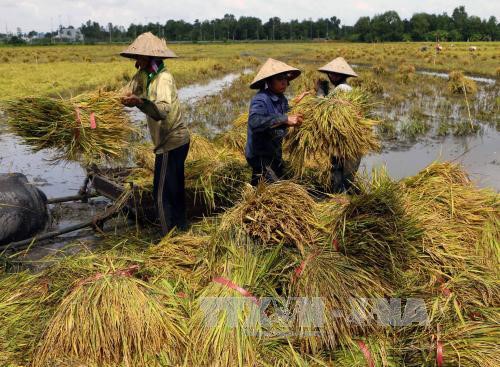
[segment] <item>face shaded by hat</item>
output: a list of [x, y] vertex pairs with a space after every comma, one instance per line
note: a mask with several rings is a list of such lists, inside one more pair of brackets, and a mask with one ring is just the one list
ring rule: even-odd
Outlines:
[[269, 58], [263, 65], [259, 70], [257, 74], [254, 79], [250, 85], [250, 88], [255, 89], [261, 89], [265, 86], [266, 81], [273, 77], [285, 78], [290, 81], [296, 78], [301, 74], [300, 70], [275, 59]]
[[157, 37], [150, 32], [147, 32], [140, 35], [135, 39], [133, 43], [120, 53], [121, 56], [129, 58], [136, 59], [145, 57], [149, 57], [159, 59], [176, 58], [177, 56], [174, 52], [167, 47], [165, 40]]
[[319, 68], [318, 71], [323, 72], [329, 74], [333, 73], [338, 74], [345, 76], [345, 78], [350, 77], [358, 77], [358, 76], [347, 62], [342, 57], [338, 57], [325, 65]]

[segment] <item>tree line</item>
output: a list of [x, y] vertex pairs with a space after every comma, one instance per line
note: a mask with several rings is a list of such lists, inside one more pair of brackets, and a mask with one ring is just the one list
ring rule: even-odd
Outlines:
[[416, 13], [409, 19], [401, 19], [397, 11], [388, 11], [371, 17], [367, 16], [359, 18], [353, 26], [342, 25], [340, 19], [335, 16], [327, 18], [283, 21], [278, 17], [273, 17], [264, 22], [256, 17], [242, 16], [238, 18], [231, 14], [227, 14], [218, 19], [189, 22], [182, 20], [168, 20], [164, 23], [130, 24], [127, 28], [109, 23], [105, 26], [90, 20], [80, 26], [86, 42], [128, 42], [141, 33], [149, 31], [170, 41], [189, 41], [196, 42], [219, 41], [274, 40], [304, 40], [319, 39], [342, 40], [357, 42], [425, 41], [493, 41], [500, 40], [500, 24], [494, 15], [485, 20], [467, 13], [464, 5], [454, 9], [451, 16], [446, 13], [438, 14]]

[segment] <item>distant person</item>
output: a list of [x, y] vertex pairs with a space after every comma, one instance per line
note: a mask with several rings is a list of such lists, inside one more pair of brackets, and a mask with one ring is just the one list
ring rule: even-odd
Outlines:
[[187, 229], [185, 198], [185, 188], [184, 167], [189, 148], [190, 137], [189, 132], [183, 120], [175, 82], [173, 76], [167, 69], [163, 60], [178, 57], [167, 46], [165, 41], [148, 32], [142, 34], [124, 51], [119, 55], [136, 60], [135, 65], [138, 71], [129, 84], [128, 91], [121, 101], [125, 106], [138, 108], [147, 115], [147, 121], [154, 147], [155, 158], [154, 181], [154, 187], [153, 192], [157, 211], [163, 234], [166, 234], [175, 227], [181, 230]]
[[245, 154], [248, 163], [252, 169], [252, 175], [251, 184], [255, 186], [261, 180], [268, 182], [275, 182], [283, 178], [284, 171], [282, 153], [282, 144], [288, 128], [298, 126], [302, 123], [302, 115], [288, 115], [289, 109], [288, 101], [284, 94], [290, 81], [298, 77], [301, 72], [297, 69], [277, 60], [269, 58], [260, 69], [251, 84], [250, 88], [259, 90], [250, 103]]
[[[348, 92], [352, 91], [352, 87], [348, 84], [347, 79], [351, 77], [359, 77], [343, 57], [339, 57], [324, 65], [317, 70], [326, 74], [333, 87], [333, 90], [327, 81], [318, 79], [316, 83], [316, 95], [322, 97], [326, 96], [331, 93], [344, 92]], [[332, 178], [330, 190], [335, 193], [340, 193], [352, 190], [352, 184], [360, 164], [361, 158], [353, 160], [342, 159], [334, 156], [331, 162]], [[293, 100], [296, 104], [307, 95], [312, 92], [306, 91]]]

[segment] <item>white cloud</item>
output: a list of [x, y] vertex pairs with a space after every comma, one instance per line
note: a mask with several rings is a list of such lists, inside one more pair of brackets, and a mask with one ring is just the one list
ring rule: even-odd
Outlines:
[[76, 0], [0, 0], [0, 29], [4, 30], [6, 25], [12, 30], [19, 26], [26, 31], [33, 29], [44, 31], [50, 30], [51, 26], [55, 29], [60, 20], [65, 25], [69, 22], [77, 26], [89, 19], [95, 20], [102, 24], [112, 23], [126, 26], [132, 22], [139, 23], [163, 21], [170, 19], [183, 19], [190, 21], [197, 19], [212, 19], [230, 13], [236, 16], [256, 16], [266, 20], [272, 16], [278, 16], [285, 20], [338, 16], [344, 24], [352, 24], [361, 16], [369, 16], [389, 10], [395, 10], [403, 17], [410, 17], [414, 12], [444, 13], [451, 14], [454, 8], [461, 4], [466, 6], [468, 13], [485, 18], [491, 15], [500, 16], [500, 1], [478, 0], [472, 1], [442, 0], [438, 2], [429, 0], [408, 0], [404, 2], [392, 0], [356, 0], [352, 2], [333, 0], [304, 0], [292, 2], [284, 0], [213, 0], [209, 1], [195, 0], [174, 1], [146, 0], [92, 0], [86, 1]]

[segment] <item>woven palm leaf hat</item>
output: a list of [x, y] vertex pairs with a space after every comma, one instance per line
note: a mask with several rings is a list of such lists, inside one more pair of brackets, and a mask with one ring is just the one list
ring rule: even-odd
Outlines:
[[319, 68], [318, 71], [326, 73], [334, 73], [346, 75], [352, 77], [358, 77], [358, 76], [351, 67], [346, 61], [343, 57], [338, 57], [325, 65]]
[[140, 35], [134, 40], [132, 44], [128, 46], [125, 50], [120, 53], [121, 56], [134, 59], [138, 56], [146, 56], [161, 59], [173, 58], [177, 58], [177, 56], [173, 51], [168, 48], [165, 40], [157, 37], [150, 32], [147, 32]]
[[300, 70], [289, 65], [283, 62], [270, 58], [269, 57], [259, 70], [257, 74], [250, 85], [250, 89], [260, 89], [265, 84], [265, 80], [273, 76], [281, 74], [286, 73], [289, 81], [290, 81], [296, 78], [301, 74]]

